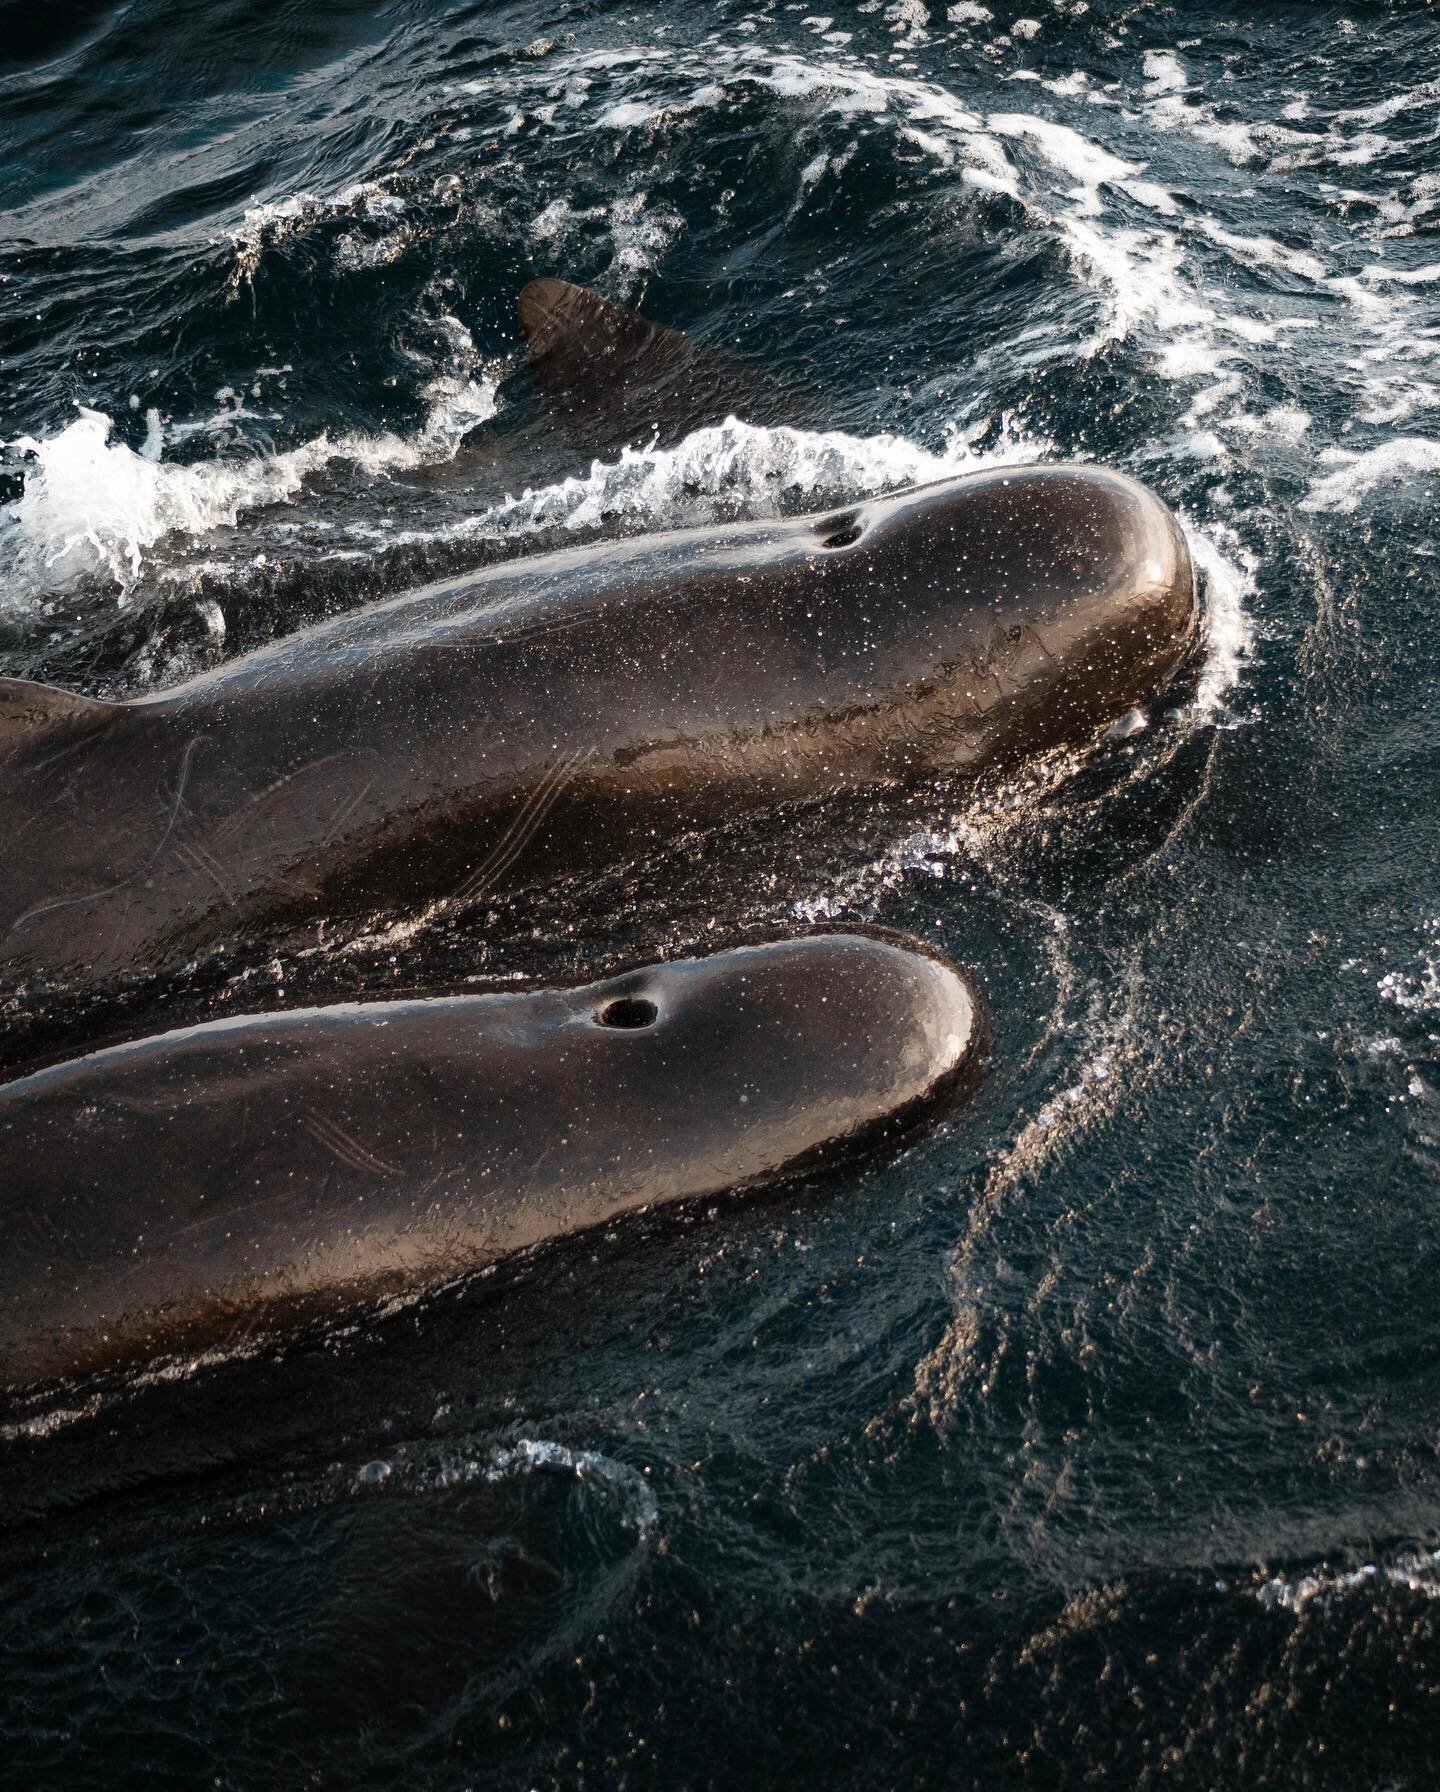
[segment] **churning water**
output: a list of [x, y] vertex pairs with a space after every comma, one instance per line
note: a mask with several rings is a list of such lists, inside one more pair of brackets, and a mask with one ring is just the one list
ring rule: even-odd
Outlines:
[[[1426, 1788], [1440, 1742], [1440, 484], [1440, 18], [1429, 4], [1061, 0], [471, 4], [426, 0], [5, 0], [0, 47], [0, 671], [118, 695], [169, 684], [273, 635], [432, 575], [574, 539], [825, 505], [998, 459], [1097, 458], [1135, 472], [1181, 512], [1206, 582], [1207, 638], [1197, 681], [1070, 777], [963, 802], [944, 792], [797, 835], [755, 875], [752, 840], [720, 838], [673, 909], [625, 878], [466, 933], [416, 932], [239, 968], [226, 986], [171, 994], [209, 1012], [457, 972], [534, 977], [793, 917], [871, 919], [926, 935], [974, 968], [995, 1009], [995, 1065], [977, 1100], [898, 1161], [813, 1192], [587, 1239], [530, 1267], [500, 1296], [473, 1287], [282, 1359], [183, 1365], [16, 1415], [0, 1437], [0, 1782], [18, 1787], [729, 1784]], [[783, 378], [805, 401], [785, 427], [726, 420], [571, 466], [547, 451], [518, 351], [513, 296], [536, 273], [578, 279]], [[75, 1017], [18, 1012], [6, 1024], [51, 1049]]]

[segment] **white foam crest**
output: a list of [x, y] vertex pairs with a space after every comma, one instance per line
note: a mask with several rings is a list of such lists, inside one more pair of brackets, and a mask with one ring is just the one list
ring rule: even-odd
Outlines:
[[[1104, 228], [1102, 188], [1116, 188], [1159, 216], [1173, 215], [1177, 205], [1165, 187], [1142, 178], [1143, 167], [1115, 156], [1069, 126], [1023, 112], [998, 112], [982, 119], [941, 86], [907, 77], [884, 75], [844, 64], [819, 66], [793, 56], [773, 57], [763, 70], [752, 65], [755, 52], [731, 53], [733, 80], [759, 83], [787, 97], [821, 100], [828, 111], [896, 115], [908, 140], [948, 168], [960, 164], [967, 184], [1008, 194], [1061, 232], [1075, 264], [1108, 293], [1107, 320], [1085, 351], [1093, 353], [1107, 342], [1128, 337], [1139, 323], [1150, 323], [1173, 338], [1177, 332], [1191, 332], [1191, 357], [1213, 367], [1218, 355], [1207, 329], [1217, 321], [1215, 310], [1179, 277], [1182, 248], [1167, 231]], [[1046, 166], [1073, 179], [1068, 207], [1047, 214], [1040, 194], [1021, 194], [1018, 174], [1001, 140], [1025, 142]]]
[[1405, 374], [1376, 374], [1366, 381], [1364, 398], [1356, 412], [1357, 421], [1380, 425], [1394, 425], [1406, 423], [1419, 412], [1440, 408], [1440, 384]]
[[241, 510], [294, 497], [306, 474], [328, 459], [315, 443], [285, 454], [242, 462], [210, 461], [191, 466], [165, 465], [110, 440], [111, 418], [82, 406], [77, 421], [47, 440], [24, 438], [10, 445], [34, 455], [20, 499], [7, 509], [7, 569], [13, 586], [30, 597], [45, 589], [63, 586], [82, 574], [105, 573], [123, 589], [139, 576], [143, 555], [168, 533], [197, 536], [234, 521]]
[[[648, 194], [643, 190], [617, 197], [607, 205], [574, 209], [564, 197], [549, 202], [529, 227], [532, 240], [554, 247], [581, 234], [585, 225], [600, 222], [609, 229], [613, 258], [608, 271], [611, 282], [627, 293], [634, 290], [642, 276], [653, 269], [683, 227], [683, 220], [672, 208], [647, 205]], [[622, 122], [608, 115], [600, 120], [600, 124]]]
[[1182, 92], [1188, 88], [1189, 83], [1179, 56], [1173, 50], [1148, 50], [1143, 53], [1142, 65], [1148, 89], [1153, 95]]
[[[1178, 240], [1164, 228], [1115, 227], [1105, 221], [1104, 189], [1118, 190], [1159, 217], [1169, 217], [1178, 210], [1171, 194], [1161, 185], [1143, 178], [1144, 165], [1125, 161], [1069, 126], [1025, 112], [990, 113], [984, 120], [984, 132], [968, 131], [965, 145], [972, 162], [982, 160], [981, 147], [1000, 138], [1023, 143], [1048, 167], [1076, 183], [1059, 196], [1071, 203], [1047, 212], [1045, 197], [1033, 190], [1022, 195], [1015, 170], [1006, 162], [1005, 190], [1060, 233], [1076, 269], [1106, 294], [1106, 316], [1096, 335], [1078, 351], [1093, 355], [1110, 342], [1129, 339], [1142, 324], [1152, 326], [1167, 339], [1158, 365], [1165, 378], [1184, 378], [1219, 366], [1227, 354], [1215, 342], [1215, 329], [1222, 321], [1214, 307], [1181, 274], [1184, 252]], [[869, 78], [906, 98], [926, 84]], [[944, 122], [943, 108], [930, 97], [931, 114]]]
[[[1310, 100], [1303, 96], [1280, 109], [1279, 118], [1239, 121], [1223, 116], [1211, 102], [1185, 80], [1178, 57], [1167, 51], [1146, 51], [1143, 64], [1147, 79], [1142, 110], [1147, 122], [1160, 129], [1183, 132], [1196, 141], [1213, 146], [1238, 167], [1264, 163], [1268, 172], [1278, 174], [1325, 164], [1344, 169], [1366, 166], [1399, 146], [1374, 128], [1423, 103], [1440, 90], [1440, 83], [1393, 96], [1369, 108], [1336, 111], [1327, 118], [1316, 118]], [[1295, 129], [1300, 120], [1320, 128]]]
[[[721, 46], [715, 54], [726, 88], [748, 81], [835, 113], [887, 117], [908, 142], [975, 187], [1006, 193], [1060, 235], [1078, 272], [1105, 298], [1103, 321], [1079, 353], [1094, 354], [1111, 342], [1152, 337], [1157, 370], [1164, 378], [1182, 382], [1222, 372], [1243, 359], [1245, 347], [1275, 340], [1282, 329], [1317, 327], [1317, 319], [1245, 314], [1244, 283], [1206, 280], [1187, 265], [1191, 251], [1169, 223], [1179, 210], [1174, 196], [1138, 163], [1124, 158], [1069, 124], [1016, 109], [981, 115], [946, 86], [904, 74], [881, 73], [845, 54], [823, 62]], [[1145, 51], [1139, 109], [1148, 125], [1214, 144], [1239, 165], [1267, 162], [1275, 169], [1324, 161], [1358, 165], [1385, 147], [1368, 136], [1347, 136], [1335, 120], [1311, 130], [1272, 121], [1234, 123], [1193, 89], [1176, 50]], [[1383, 271], [1345, 281], [1346, 296], [1370, 309], [1360, 326], [1374, 336], [1380, 365], [1365, 370], [1366, 396], [1358, 414], [1365, 421], [1399, 421], [1430, 405], [1436, 385], [1405, 369], [1440, 354], [1412, 314], [1383, 291], [1425, 286], [1440, 276], [1423, 267], [1391, 278]], [[1279, 274], [1275, 289], [1288, 298], [1296, 278], [1319, 290], [1342, 290], [1327, 274], [1324, 253], [1265, 234], [1241, 234], [1212, 216], [1199, 221], [1202, 234], [1248, 270]], [[1200, 455], [1224, 456], [1224, 416], [1211, 429], [1193, 432], [1189, 448]], [[1126, 197], [1152, 215], [1150, 223], [1117, 220], [1112, 202]], [[1415, 199], [1396, 228], [1413, 229], [1412, 212], [1436, 203], [1414, 178]], [[1243, 428], [1242, 379], [1232, 378], [1223, 395]], [[1056, 95], [1101, 99], [1083, 83], [1058, 83]], [[961, 7], [963, 20], [981, 15]]]
[[821, 65], [792, 54], [777, 54], [765, 59], [767, 66], [758, 66], [755, 52], [730, 52], [727, 59], [733, 65], [731, 79], [765, 86], [784, 97], [819, 100], [824, 110], [842, 114], [885, 114], [893, 110], [917, 123], [931, 122], [963, 137], [982, 130], [982, 120], [942, 86], [908, 77], [880, 75], [859, 64], [838, 59]]
[[1258, 437], [1266, 436], [1292, 444], [1299, 444], [1310, 429], [1314, 420], [1311, 414], [1296, 406], [1278, 405], [1258, 414], [1242, 413], [1231, 416], [1227, 421], [1227, 427], [1239, 433]]
[[1376, 988], [1382, 999], [1407, 1012], [1424, 1015], [1440, 1013], [1440, 919], [1433, 919], [1426, 925], [1431, 937], [1431, 945], [1416, 952], [1421, 967], [1416, 975], [1412, 975], [1399, 971], [1387, 972], [1377, 980]]
[[1417, 269], [1393, 269], [1380, 264], [1369, 266], [1364, 271], [1364, 277], [1369, 280], [1410, 285], [1433, 283], [1440, 279], [1440, 261]]
[[1337, 120], [1354, 123], [1368, 129], [1388, 122], [1407, 111], [1427, 104], [1440, 95], [1440, 79], [1429, 81], [1414, 89], [1400, 91], [1369, 107], [1341, 111], [1335, 114]]
[[483, 1471], [483, 1478], [491, 1482], [543, 1472], [559, 1472], [582, 1482], [594, 1482], [607, 1487], [622, 1497], [622, 1521], [643, 1535], [654, 1530], [658, 1522], [658, 1505], [652, 1489], [642, 1473], [599, 1452], [575, 1449], [546, 1439], [522, 1439], [513, 1447], [499, 1450]]
[[[679, 106], [688, 109], [722, 102], [740, 87], [762, 87], [783, 98], [807, 102], [821, 112], [843, 116], [892, 116], [916, 130], [914, 140], [947, 166], [962, 162], [977, 178], [976, 183], [1013, 193], [1013, 172], [998, 141], [986, 132], [981, 119], [943, 86], [902, 75], [882, 75], [842, 53], [843, 45], [826, 40], [837, 54], [820, 63], [788, 51], [770, 51], [757, 46], [715, 46], [707, 51], [703, 86], [672, 102], [625, 92], [596, 117], [598, 128], [637, 121], [640, 108], [650, 117]], [[923, 8], [911, 7], [890, 19], [893, 26], [908, 32], [924, 29]], [[623, 78], [631, 73], [629, 57], [621, 66]]]
[[1391, 439], [1368, 450], [1354, 451], [1333, 446], [1320, 455], [1321, 462], [1335, 469], [1315, 480], [1299, 508], [1311, 512], [1354, 513], [1369, 494], [1380, 486], [1405, 484], [1414, 474], [1440, 473], [1440, 441], [1427, 437], [1407, 436]]
[[1229, 353], [1216, 345], [1212, 328], [1218, 321], [1216, 312], [1178, 277], [1184, 251], [1169, 233], [1132, 230], [1103, 231], [1085, 217], [1074, 215], [1060, 220], [1073, 257], [1110, 294], [1105, 324], [1079, 352], [1092, 355], [1109, 342], [1127, 340], [1141, 324], [1152, 324], [1167, 339], [1157, 358], [1157, 368], [1164, 378], [1183, 379], [1218, 368]]
[[913, 47], [929, 40], [930, 12], [922, 0], [895, 0], [885, 9], [884, 17], [900, 47]]
[[1291, 249], [1266, 235], [1246, 236], [1226, 230], [1214, 217], [1204, 216], [1199, 220], [1200, 228], [1211, 241], [1230, 250], [1245, 265], [1251, 268], [1276, 267], [1316, 284], [1324, 280], [1327, 272], [1325, 264], [1320, 258], [1305, 251]]
[[[745, 87], [760, 87], [819, 112], [846, 118], [886, 118], [903, 139], [975, 189], [1004, 194], [1024, 205], [1039, 224], [1058, 231], [1080, 275], [1105, 295], [1105, 321], [1080, 353], [1091, 354], [1146, 327], [1163, 337], [1158, 364], [1164, 378], [1183, 379], [1218, 368], [1231, 352], [1215, 341], [1229, 320], [1217, 307], [1219, 294], [1203, 293], [1183, 272], [1185, 253], [1175, 235], [1157, 223], [1178, 213], [1176, 201], [1164, 186], [1145, 177], [1145, 165], [1121, 158], [1069, 125], [1020, 110], [999, 111], [983, 117], [947, 86], [908, 74], [879, 72], [845, 50], [814, 61], [789, 49], [707, 44], [703, 71], [681, 62], [675, 73], [687, 84], [703, 73], [705, 98], [718, 104]], [[614, 121], [614, 107], [662, 106], [652, 87], [655, 57], [637, 52], [616, 53], [604, 64], [619, 84], [598, 122]], [[1155, 227], [1118, 227], [1106, 214], [1108, 193], [1122, 194], [1155, 216]], [[1170, 100], [1179, 65], [1161, 51], [1146, 70]], [[574, 215], [560, 201], [538, 220], [539, 234], [553, 234]], [[1300, 266], [1303, 254], [1266, 242], [1246, 246]], [[990, 16], [986, 7], [951, 7], [951, 19], [974, 23]], [[816, 176], [818, 158], [810, 157], [801, 174], [797, 200]], [[1008, 146], [1017, 144], [1031, 168], [1025, 184]], [[702, 94], [691, 91], [682, 104], [696, 106]], [[1243, 337], [1248, 320], [1240, 319], [1234, 333]], [[1056, 190], [1055, 173], [1069, 183]], [[599, 67], [589, 55], [582, 65]]]
[[1389, 1586], [1402, 1588], [1430, 1599], [1440, 1598], [1440, 1550], [1408, 1553], [1389, 1563], [1367, 1563], [1352, 1571], [1321, 1568], [1293, 1578], [1274, 1576], [1255, 1588], [1255, 1596], [1262, 1605], [1298, 1613], [1314, 1602], [1328, 1603], [1365, 1590]]
[[[328, 198], [306, 191], [247, 207], [238, 225], [228, 233], [236, 255], [229, 281], [229, 293], [233, 299], [241, 285], [249, 285], [267, 247], [271, 247], [302, 231], [308, 224], [323, 217], [343, 215], [373, 218], [398, 216], [404, 209], [403, 201], [376, 179], [352, 183]], [[355, 257], [359, 252], [353, 241], [344, 252]], [[354, 265], [364, 265], [363, 253]]]
[[[107, 414], [81, 406], [77, 420], [50, 438], [21, 437], [8, 445], [30, 456], [21, 498], [0, 510], [6, 526], [0, 533], [0, 568], [8, 588], [6, 603], [20, 608], [83, 577], [100, 576], [118, 587], [122, 598], [140, 575], [146, 556], [169, 535], [196, 538], [235, 523], [240, 513], [294, 500], [308, 478], [333, 463], [352, 463], [372, 476], [451, 458], [466, 431], [493, 416], [498, 404], [496, 379], [462, 363], [454, 371], [438, 375], [422, 389], [429, 408], [421, 429], [413, 436], [324, 433], [293, 449], [241, 459], [216, 458], [188, 464], [163, 461], [149, 439], [140, 453], [111, 438], [112, 420]], [[468, 345], [469, 334], [454, 324]]]
[[[1272, 158], [1270, 166], [1321, 159], [1328, 141], [1323, 134], [1295, 129], [1293, 123], [1281, 124], [1271, 120], [1242, 122], [1221, 116], [1214, 106], [1188, 81], [1179, 55], [1169, 50], [1146, 50], [1141, 63], [1146, 82], [1141, 92], [1141, 112], [1149, 124], [1164, 132], [1180, 132], [1216, 149], [1236, 166], [1246, 166]], [[1298, 116], [1291, 110], [1285, 115], [1293, 119]]]
[[1177, 93], [1163, 92], [1144, 109], [1151, 123], [1165, 131], [1182, 131], [1196, 140], [1216, 147], [1233, 163], [1244, 166], [1262, 159], [1261, 127], [1234, 121], [1221, 121], [1204, 105], [1188, 101]]
[[1354, 310], [1347, 321], [1351, 340], [1342, 365], [1358, 376], [1360, 391], [1355, 416], [1358, 421], [1375, 424], [1401, 424], [1420, 412], [1433, 411], [1440, 397], [1440, 329], [1433, 320], [1433, 304], [1426, 293], [1414, 290], [1429, 284], [1432, 276], [1440, 277], [1440, 269], [1392, 270], [1374, 263], [1360, 275], [1335, 275], [1326, 279], [1324, 288], [1347, 299]]
[[1240, 680], [1244, 664], [1253, 649], [1253, 630], [1246, 603], [1255, 594], [1258, 559], [1227, 525], [1211, 523], [1203, 529], [1182, 514], [1181, 521], [1196, 566], [1202, 577], [1205, 599], [1203, 620], [1204, 658], [1193, 701], [1193, 712], [1198, 720], [1213, 720], [1222, 710], [1225, 698]]
[[754, 426], [733, 418], [696, 430], [673, 448], [626, 448], [615, 461], [593, 463], [588, 473], [510, 497], [468, 519], [459, 531], [467, 535], [515, 536], [562, 528], [577, 531], [615, 522], [640, 521], [651, 527], [685, 526], [712, 521], [740, 510], [752, 517], [775, 515], [798, 500], [815, 506], [905, 486], [936, 481], [963, 471], [1028, 461], [1046, 452], [1051, 444], [1004, 433], [995, 449], [977, 454], [964, 437], [955, 436], [941, 453], [933, 453], [903, 437], [886, 434], [860, 438], [843, 432]]
[[1100, 186], [1117, 186], [1145, 205], [1168, 215], [1176, 210], [1175, 202], [1167, 190], [1155, 183], [1140, 180], [1141, 166], [1124, 161], [1068, 126], [1027, 113], [992, 113], [986, 121], [989, 129], [1007, 137], [1029, 139], [1050, 165], [1077, 180], [1073, 195], [1082, 210], [1094, 216], [1101, 211]]

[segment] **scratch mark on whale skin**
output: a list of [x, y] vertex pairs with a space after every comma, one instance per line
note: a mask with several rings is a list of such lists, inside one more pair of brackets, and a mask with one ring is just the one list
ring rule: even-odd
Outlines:
[[337, 836], [346, 823], [373, 789], [375, 780], [371, 779], [367, 781], [357, 793], [339, 812], [333, 820], [332, 826]]
[[107, 886], [100, 889], [68, 896], [49, 899], [31, 907], [9, 924], [9, 933], [17, 933], [44, 916], [61, 909], [97, 901], [115, 894], [136, 881], [143, 873], [143, 868], [121, 883]]
[[28, 775], [37, 774], [79, 754], [89, 755], [96, 749], [104, 735], [104, 729], [97, 729], [65, 743], [43, 758], [27, 760], [24, 769]]
[[194, 757], [199, 747], [209, 741], [209, 736], [203, 734], [192, 737], [183, 750], [177, 775], [175, 792], [169, 817], [164, 830], [147, 863], [147, 869], [153, 864], [168, 842], [184, 807], [184, 801]]
[[183, 839], [177, 842], [176, 852], [203, 877], [215, 885], [223, 899], [231, 909], [238, 909], [238, 901], [213, 855], [197, 841]]
[[317, 1142], [332, 1152], [344, 1162], [358, 1171], [386, 1177], [397, 1177], [400, 1170], [371, 1153], [333, 1118], [307, 1106], [300, 1124]]
[[8, 933], [18, 933], [37, 919], [64, 908], [102, 900], [129, 888], [151, 871], [170, 839], [183, 808], [185, 794], [195, 753], [210, 737], [202, 734], [192, 737], [183, 750], [168, 818], [158, 841], [145, 860], [129, 877], [99, 889], [48, 899], [32, 906], [10, 923]]
[[[355, 755], [348, 751], [337, 751], [310, 761], [283, 775], [242, 803], [214, 832], [213, 839], [216, 845], [220, 845], [251, 819], [256, 812], [295, 782], [336, 762], [353, 759]], [[362, 792], [343, 813], [347, 817], [351, 809], [360, 801], [373, 785], [367, 784]]]
[[565, 790], [595, 754], [594, 747], [580, 749], [551, 768], [531, 792], [487, 858], [469, 874], [455, 892], [455, 899], [464, 901], [483, 894], [513, 865], [534, 837]]

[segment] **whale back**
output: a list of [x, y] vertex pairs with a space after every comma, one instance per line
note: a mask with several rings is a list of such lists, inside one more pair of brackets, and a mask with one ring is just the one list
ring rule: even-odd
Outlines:
[[962, 972], [912, 942], [869, 934], [820, 933], [641, 967], [591, 985], [372, 1003], [229, 1018], [103, 1050], [0, 1087], [0, 1234], [0, 1388], [156, 1354], [247, 1340], [258, 1325], [290, 1325], [422, 1291], [633, 1211], [764, 1185], [818, 1163], [844, 1162], [965, 1091], [983, 1066], [987, 1036], [983, 1007]]
[[0, 960], [11, 977], [102, 986], [241, 942], [400, 917], [440, 903], [456, 911], [648, 855], [655, 844], [777, 805], [887, 789], [934, 775], [992, 776], [1059, 749], [1078, 749], [1166, 685], [1195, 637], [1197, 592], [1185, 540], [1165, 505], [1135, 482], [1097, 468], [1052, 466], [984, 470], [811, 517], [733, 524], [559, 551], [401, 595], [245, 655], [166, 692], [111, 706], [32, 686], [10, 687], [14, 737], [37, 748], [11, 756], [0, 784], [0, 833], [12, 847], [0, 883]]
[[71, 693], [46, 684], [18, 679], [0, 678], [0, 757], [9, 758], [41, 742], [51, 741], [58, 735], [80, 733], [103, 725], [113, 718], [120, 705]]

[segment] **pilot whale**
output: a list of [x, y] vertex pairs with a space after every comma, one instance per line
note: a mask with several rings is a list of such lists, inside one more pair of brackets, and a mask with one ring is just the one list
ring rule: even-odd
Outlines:
[[736, 416], [751, 424], [802, 424], [822, 421], [822, 408], [814, 395], [777, 380], [743, 361], [707, 347], [590, 289], [558, 278], [531, 280], [517, 296], [517, 314], [531, 380], [544, 399], [543, 420], [567, 436], [577, 449], [603, 454], [640, 439], [667, 445], [694, 429]]
[[755, 943], [639, 969], [580, 987], [367, 1003], [222, 1020], [96, 1052], [0, 1087], [0, 1384], [13, 1387], [175, 1351], [232, 1345], [257, 1330], [323, 1317], [435, 1287], [524, 1250], [645, 1207], [754, 1187], [905, 1135], [908, 1123], [967, 1090], [983, 1067], [987, 1029], [978, 996], [952, 964], [893, 935], [829, 932]]
[[1083, 746], [1167, 684], [1189, 649], [1198, 618], [1187, 543], [1166, 505], [1131, 478], [1096, 467], [1054, 465], [978, 472], [810, 516], [681, 530], [559, 551], [432, 584], [267, 645], [176, 687], [127, 702], [102, 701], [23, 681], [0, 680], [0, 979], [6, 987], [99, 984], [176, 965], [253, 929], [409, 914], [443, 898], [466, 904], [636, 857], [659, 840], [787, 801], [894, 786], [932, 775], [1002, 773], [1052, 750]]

